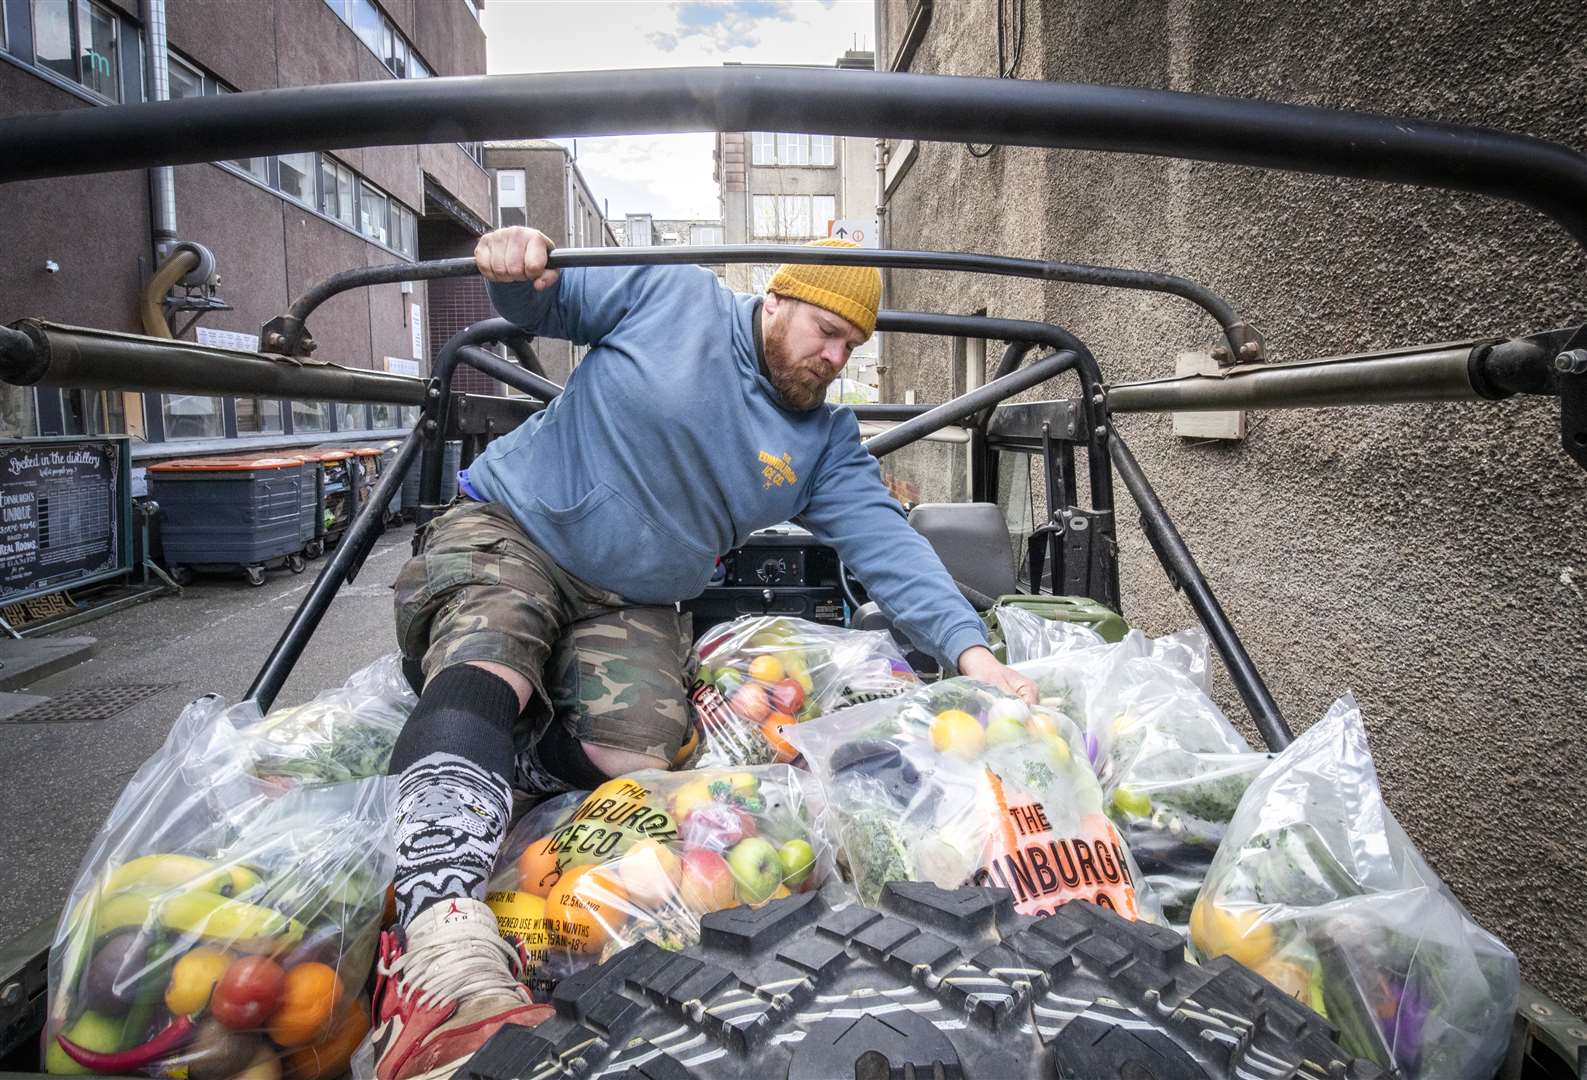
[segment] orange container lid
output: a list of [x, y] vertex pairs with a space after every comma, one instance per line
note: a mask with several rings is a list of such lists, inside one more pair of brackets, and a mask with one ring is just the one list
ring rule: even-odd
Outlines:
[[300, 456], [266, 456], [230, 455], [181, 459], [159, 463], [148, 467], [149, 472], [188, 472], [249, 471], [289, 468], [304, 465], [304, 458]]

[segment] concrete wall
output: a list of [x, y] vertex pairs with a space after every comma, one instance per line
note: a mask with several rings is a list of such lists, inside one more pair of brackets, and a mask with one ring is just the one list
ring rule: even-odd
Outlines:
[[[1517, 950], [1524, 974], [1580, 1013], [1587, 1008], [1587, 858], [1581, 853], [1587, 806], [1579, 724], [1587, 694], [1587, 504], [1582, 473], [1558, 450], [1557, 405], [1518, 402], [1258, 413], [1244, 444], [1198, 444], [1174, 438], [1168, 417], [1125, 417], [1120, 424], [1295, 727], [1304, 728], [1347, 688], [1361, 699], [1389, 806], [1473, 915]], [[977, 161], [960, 145], [927, 145], [888, 205], [890, 246], [976, 249], [1177, 272], [1213, 285], [1265, 331], [1274, 360], [1566, 325], [1587, 317], [1582, 285], [1587, 263], [1562, 232], [1534, 212], [1476, 197], [1121, 155], [1005, 149]], [[1525, 0], [1505, 5], [1319, 3], [1275, 8], [1195, 0], [1158, 0], [1129, 5], [1080, 0], [1063, 6], [1027, 5], [1027, 43], [1018, 76], [1248, 96], [1492, 125], [1587, 148], [1579, 75], [1587, 68], [1587, 23], [1574, 0]], [[1171, 373], [1176, 352], [1214, 343], [1213, 324], [1184, 302], [1136, 294], [912, 273], [888, 275], [888, 304], [1053, 319], [1090, 342], [1112, 381]], [[987, 75], [995, 62], [995, 0], [939, 4], [911, 70]], [[1126, 511], [1120, 538], [1127, 618], [1153, 632], [1189, 622]], [[887, 343], [887, 399], [941, 400], [948, 380], [911, 343], [896, 336]], [[883, 55], [893, 55], [903, 29], [902, 4], [890, 0]], [[932, 494], [931, 459], [894, 465]], [[1220, 692], [1232, 715], [1243, 716], [1225, 682]]]

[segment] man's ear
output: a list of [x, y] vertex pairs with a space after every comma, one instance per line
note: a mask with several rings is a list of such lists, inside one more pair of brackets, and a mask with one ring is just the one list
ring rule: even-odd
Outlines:
[[764, 309], [767, 315], [776, 313], [783, 304], [783, 299], [780, 295], [770, 291], [766, 291], [764, 302]]

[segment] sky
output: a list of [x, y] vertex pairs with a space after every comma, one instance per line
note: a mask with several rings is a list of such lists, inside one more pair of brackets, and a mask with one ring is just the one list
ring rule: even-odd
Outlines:
[[[725, 62], [832, 64], [847, 48], [871, 48], [875, 29], [872, 0], [694, 0], [682, 2], [620, 0], [485, 0], [488, 74], [666, 67], [717, 66]], [[578, 139], [578, 164], [598, 200], [608, 200], [612, 217], [648, 212], [659, 218], [718, 218], [717, 186], [712, 179], [714, 135], [697, 134]]]

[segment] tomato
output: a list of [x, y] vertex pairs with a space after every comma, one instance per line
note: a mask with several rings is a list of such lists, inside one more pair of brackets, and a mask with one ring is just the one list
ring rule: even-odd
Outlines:
[[285, 973], [279, 964], [269, 958], [260, 956], [243, 956], [232, 963], [216, 985], [210, 1004], [211, 1014], [225, 1026], [234, 1030], [262, 1028], [281, 1003], [285, 982]]
[[771, 690], [770, 697], [776, 711], [792, 715], [798, 714], [804, 704], [805, 694], [803, 686], [794, 678], [785, 678], [774, 685]]

